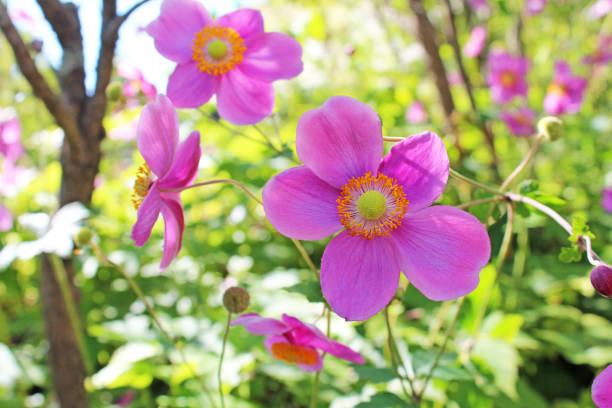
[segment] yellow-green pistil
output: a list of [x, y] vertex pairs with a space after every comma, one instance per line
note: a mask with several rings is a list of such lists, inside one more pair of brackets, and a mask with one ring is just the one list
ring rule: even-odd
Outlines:
[[208, 48], [208, 53], [212, 58], [217, 60], [225, 57], [227, 53], [228, 49], [227, 45], [224, 41], [218, 40], [214, 40], [209, 43]]
[[363, 217], [369, 220], [375, 220], [381, 217], [384, 213], [386, 209], [386, 200], [384, 195], [380, 192], [375, 190], [371, 190], [366, 192], [360, 196], [357, 202], [358, 211]]

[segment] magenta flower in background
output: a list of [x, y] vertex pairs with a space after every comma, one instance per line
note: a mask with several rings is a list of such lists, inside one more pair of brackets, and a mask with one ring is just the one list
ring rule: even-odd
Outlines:
[[251, 9], [241, 9], [213, 20], [202, 4], [194, 0], [163, 0], [160, 17], [148, 25], [144, 30], [154, 38], [156, 48], [164, 57], [179, 63], [168, 81], [167, 94], [177, 108], [192, 108], [202, 106], [216, 93], [219, 116], [236, 125], [255, 124], [272, 113], [274, 105], [274, 92], [272, 81], [293, 78], [302, 71], [302, 49], [299, 43], [289, 35], [274, 32], [266, 33], [261, 12]]
[[12, 229], [13, 223], [13, 218], [12, 214], [9, 209], [4, 206], [0, 203], [0, 231], [4, 232], [9, 230]]
[[592, 397], [593, 401], [598, 408], [612, 408], [612, 363], [598, 375], [595, 379], [592, 386]]
[[486, 42], [487, 31], [485, 27], [481, 26], [478, 26], [473, 29], [467, 42], [463, 48], [463, 54], [467, 57], [473, 58], [479, 55], [482, 51]]
[[608, 35], [601, 35], [599, 38], [598, 48], [594, 53], [588, 56], [583, 59], [583, 63], [588, 64], [604, 64], [612, 60], [612, 36]]
[[598, 19], [604, 17], [612, 11], [612, 0], [597, 0], [587, 11], [587, 19]]
[[534, 15], [538, 14], [543, 11], [548, 1], [549, 0], [526, 0], [526, 5], [527, 11], [532, 15]]
[[320, 351], [324, 352], [345, 360], [361, 364], [365, 362], [362, 356], [348, 347], [328, 338], [314, 325], [305, 323], [294, 317], [284, 314], [281, 321], [274, 319], [264, 318], [255, 313], [248, 313], [240, 316], [232, 321], [231, 325], [243, 325], [248, 332], [257, 335], [266, 335], [264, 343], [269, 352], [277, 359], [296, 365], [301, 369], [307, 371], [320, 371], [323, 365], [323, 361]]
[[574, 76], [568, 63], [564, 61], [558, 61], [555, 65], [555, 74], [553, 80], [549, 85], [544, 101], [544, 109], [548, 114], [557, 115], [568, 113], [572, 114], [579, 112], [583, 99], [583, 95], [587, 85], [587, 80], [582, 77]]
[[196, 175], [201, 154], [199, 131], [192, 132], [186, 140], [179, 143], [178, 117], [172, 104], [166, 96], [159, 94], [155, 103], [148, 104], [143, 108], [137, 130], [137, 142], [138, 148], [146, 163], [140, 167], [138, 176], [135, 182], [132, 200], [137, 211], [137, 220], [132, 230], [131, 237], [137, 246], [142, 246], [148, 239], [160, 213], [164, 219], [165, 226], [163, 255], [160, 268], [164, 270], [177, 255], [181, 248], [184, 228], [183, 208], [179, 193], [167, 190], [179, 189], [190, 185]]
[[487, 10], [489, 7], [487, 1], [488, 0], [468, 0], [468, 3], [470, 6], [474, 11]]
[[296, 142], [297, 155], [305, 165], [285, 170], [268, 181], [263, 190], [264, 210], [271, 224], [282, 234], [295, 239], [320, 240], [342, 230], [326, 247], [321, 264], [321, 284], [323, 294], [334, 311], [347, 320], [365, 320], [380, 311], [391, 299], [396, 291], [401, 270], [415, 287], [432, 300], [447, 300], [466, 295], [478, 286], [480, 270], [487, 264], [490, 254], [490, 242], [485, 228], [473, 215], [449, 206], [429, 206], [439, 197], [445, 187], [449, 172], [449, 159], [443, 142], [435, 133], [427, 132], [412, 136], [394, 146], [381, 162], [383, 147], [381, 122], [376, 112], [367, 105], [346, 96], [336, 96], [327, 100], [322, 107], [307, 112], [298, 120]]
[[13, 163], [24, 154], [24, 149], [21, 143], [21, 128], [19, 118], [7, 110], [0, 109], [0, 154]]
[[532, 136], [535, 132], [534, 121], [537, 115], [534, 111], [526, 107], [522, 107], [513, 111], [503, 111], [501, 114], [502, 119], [514, 135], [521, 137], [527, 137]]
[[590, 275], [590, 279], [593, 286], [596, 291], [603, 296], [608, 298], [612, 298], [612, 268], [605, 264], [601, 264], [592, 269]]
[[157, 91], [154, 85], [147, 81], [140, 70], [130, 64], [124, 62], [118, 65], [117, 70], [118, 75], [126, 80], [123, 85], [122, 90], [122, 94], [129, 99], [135, 98], [140, 94], [146, 97], [148, 102], [154, 101], [157, 94]]
[[525, 78], [530, 67], [530, 61], [526, 58], [520, 57], [516, 57], [504, 52], [494, 52], [489, 57], [487, 62], [489, 71], [487, 81], [491, 91], [492, 100], [496, 103], [508, 103], [516, 96], [523, 97], [527, 96], [528, 85]]
[[602, 199], [601, 204], [603, 209], [608, 212], [612, 214], [612, 187], [608, 188], [607, 188], [602, 191]]
[[418, 124], [419, 123], [423, 123], [428, 120], [428, 116], [423, 104], [421, 102], [415, 101], [408, 108], [405, 114], [405, 119], [410, 123]]

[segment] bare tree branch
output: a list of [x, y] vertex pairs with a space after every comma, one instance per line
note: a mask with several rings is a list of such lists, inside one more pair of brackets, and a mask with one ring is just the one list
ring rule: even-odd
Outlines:
[[41, 99], [60, 127], [64, 130], [67, 141], [76, 154], [80, 155], [83, 149], [78, 126], [73, 112], [66, 102], [53, 91], [45, 79], [38, 70], [29, 52], [27, 47], [11, 21], [6, 6], [0, 1], [0, 28], [4, 34], [13, 51], [20, 70], [31, 86], [35, 95]]
[[127, 11], [121, 16], [122, 21], [124, 21], [135, 11], [141, 6], [146, 3], [150, 1], [151, 0], [141, 0], [141, 1], [135, 4]]

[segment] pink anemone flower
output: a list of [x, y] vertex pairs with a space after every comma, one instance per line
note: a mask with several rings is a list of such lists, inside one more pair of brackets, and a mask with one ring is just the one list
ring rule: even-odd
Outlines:
[[[10, 114], [8, 110], [4, 110], [0, 109], [0, 154], [13, 163], [24, 154], [24, 149], [21, 143], [21, 125], [18, 117]], [[8, 116], [8, 118], [3, 119], [4, 116]]]
[[477, 56], [481, 53], [484, 48], [486, 41], [487, 31], [485, 27], [481, 26], [478, 26], [473, 29], [467, 42], [463, 48], [463, 54], [467, 57], [473, 58]]
[[293, 78], [302, 71], [302, 50], [300, 44], [289, 35], [274, 32], [266, 33], [261, 12], [251, 9], [241, 9], [213, 20], [202, 4], [194, 0], [163, 0], [160, 17], [148, 25], [144, 30], [155, 39], [155, 48], [165, 57], [179, 63], [168, 81], [167, 92], [168, 96], [177, 108], [190, 108], [202, 106], [216, 93], [217, 107], [222, 118], [236, 125], [255, 124], [272, 113], [274, 106], [274, 92], [272, 81]]
[[405, 114], [405, 119], [410, 123], [418, 124], [419, 123], [423, 123], [428, 120], [428, 116], [424, 106], [421, 102], [415, 101], [408, 108]]
[[593, 401], [598, 408], [612, 408], [612, 363], [598, 375], [595, 379], [592, 386], [592, 397]]
[[608, 35], [600, 35], [598, 47], [595, 52], [588, 56], [583, 59], [583, 63], [592, 65], [599, 64], [604, 64], [612, 60], [612, 36]]
[[473, 10], [477, 12], [480, 10], [488, 10], [489, 6], [487, 0], [468, 0], [468, 2], [470, 6]]
[[148, 102], [154, 101], [157, 94], [157, 91], [154, 85], [147, 81], [139, 69], [132, 65], [124, 62], [118, 65], [117, 70], [118, 75], [126, 80], [123, 85], [122, 90], [123, 95], [128, 98], [134, 98], [141, 94], [146, 97]]
[[526, 107], [522, 107], [514, 111], [505, 111], [501, 113], [502, 120], [503, 120], [513, 134], [520, 137], [528, 137], [534, 135], [536, 131], [534, 125], [534, 121], [537, 115], [534, 111]]
[[12, 229], [13, 225], [13, 216], [9, 209], [4, 206], [0, 203], [0, 231], [4, 232], [9, 230]]
[[587, 19], [598, 19], [603, 17], [612, 12], [612, 0], [597, 0], [587, 11]]
[[489, 70], [487, 81], [490, 87], [492, 99], [496, 103], [509, 103], [514, 96], [526, 97], [528, 88], [526, 80], [526, 76], [530, 66], [528, 58], [516, 57], [504, 52], [495, 52], [490, 55], [487, 62]]
[[297, 155], [305, 165], [285, 170], [268, 181], [263, 190], [263, 204], [266, 215], [273, 226], [282, 234], [295, 239], [318, 240], [342, 231], [330, 241], [324, 252], [321, 264], [321, 283], [323, 295], [336, 313], [348, 320], [365, 320], [378, 312], [391, 300], [397, 289], [401, 270], [416, 288], [432, 300], [447, 300], [465, 295], [477, 287], [480, 270], [487, 264], [490, 254], [490, 242], [485, 227], [473, 216], [454, 207], [444, 206], [430, 206], [444, 190], [449, 174], [449, 159], [443, 142], [435, 133], [427, 132], [412, 136], [394, 146], [381, 162], [383, 150], [382, 126], [377, 113], [367, 105], [346, 96], [336, 96], [327, 100], [322, 107], [307, 112], [298, 120], [296, 142]]
[[538, 14], [543, 11], [548, 1], [549, 0], [526, 0], [526, 7], [529, 14], [534, 15]]
[[548, 114], [555, 115], [559, 115], [565, 113], [573, 114], [579, 112], [587, 84], [587, 80], [581, 77], [574, 76], [568, 63], [564, 61], [558, 61], [555, 65], [555, 74], [553, 80], [549, 85], [547, 91], [544, 101], [544, 109]]
[[348, 347], [328, 338], [314, 325], [305, 323], [294, 317], [284, 314], [281, 321], [274, 319], [262, 317], [255, 313], [248, 313], [240, 316], [232, 321], [231, 325], [243, 325], [249, 333], [257, 335], [266, 335], [264, 343], [269, 352], [277, 359], [296, 365], [301, 369], [307, 371], [320, 371], [323, 365], [323, 361], [320, 351], [324, 352], [345, 360], [361, 364], [365, 362], [362, 356]]
[[608, 188], [607, 188], [602, 191], [602, 198], [601, 202], [602, 208], [606, 211], [610, 213], [612, 213], [612, 187]]
[[140, 167], [134, 186], [132, 201], [137, 211], [137, 220], [132, 230], [131, 236], [136, 246], [142, 246], [148, 239], [161, 211], [165, 225], [163, 254], [160, 268], [164, 270], [177, 255], [181, 248], [184, 228], [184, 219], [182, 203], [179, 194], [176, 190], [189, 186], [196, 175], [201, 154], [200, 135], [197, 131], [192, 132], [187, 139], [179, 143], [178, 117], [170, 100], [160, 93], [154, 103], [147, 104], [142, 111], [137, 130], [137, 146], [145, 161], [144, 165]]

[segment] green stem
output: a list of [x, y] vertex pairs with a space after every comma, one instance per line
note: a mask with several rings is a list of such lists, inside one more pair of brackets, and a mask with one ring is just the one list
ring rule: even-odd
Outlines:
[[83, 329], [75, 302], [68, 281], [68, 275], [62, 260], [56, 254], [46, 254], [50, 257], [56, 279], [60, 288], [60, 289], [68, 315], [71, 327], [74, 334], [81, 357], [84, 362], [87, 373], [92, 373], [92, 366], [87, 349]]
[[[395, 373], [400, 382], [403, 391], [407, 399], [412, 400], [416, 400], [416, 402], [420, 402], [420, 400], [416, 395], [414, 390], [414, 386], [413, 382], [411, 378], [402, 376], [399, 371], [398, 360], [399, 360], [401, 365], [405, 368], [405, 365], [402, 360], [400, 355], [392, 332], [388, 311], [388, 304], [383, 310], [387, 331], [388, 337], [387, 335], [388, 344], [392, 366]], [[405, 378], [408, 382], [412, 393], [408, 393], [403, 381]]]
[[495, 189], [477, 181], [467, 177], [461, 174], [455, 170], [449, 167], [449, 174], [453, 177], [457, 179], [489, 192], [493, 194], [503, 196], [503, 192], [501, 192]]
[[228, 335], [229, 335], [232, 312], [228, 312], [228, 317], [224, 333], [221, 353], [220, 355], [217, 375], [218, 379], [218, 389], [222, 408], [225, 408], [223, 391], [222, 388], [222, 380], [221, 376], [222, 372], [222, 367]]
[[[311, 396], [310, 408], [316, 408], [318, 400], [319, 381], [321, 370], [315, 372], [314, 376], [313, 385]], [[326, 307], [327, 315], [327, 324], [326, 335], [329, 339], [331, 330], [331, 310]], [[321, 359], [323, 360], [327, 353], [323, 352]]]
[[491, 197], [483, 199], [473, 201], [456, 206], [456, 208], [461, 209], [465, 209], [470, 207], [489, 203], [499, 201], [501, 197], [497, 196], [495, 197]]

